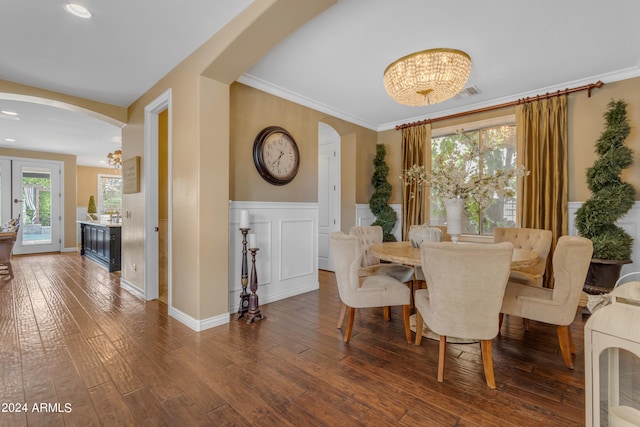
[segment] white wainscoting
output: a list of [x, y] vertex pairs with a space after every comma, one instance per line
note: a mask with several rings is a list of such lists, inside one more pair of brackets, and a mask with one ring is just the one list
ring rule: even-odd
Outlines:
[[[376, 218], [371, 211], [368, 204], [356, 204], [356, 219], [355, 224], [358, 226], [366, 226], [370, 225], [374, 222]], [[392, 232], [398, 241], [402, 241], [402, 208], [401, 204], [391, 204], [391, 206], [397, 214], [398, 220]]]
[[[248, 210], [251, 230], [248, 232], [256, 234], [258, 250], [256, 257], [256, 268], [258, 280], [258, 288], [259, 304], [264, 304], [318, 289], [318, 205], [314, 203], [241, 202], [231, 201], [229, 216], [230, 220], [229, 259], [229, 305], [231, 313], [237, 312], [241, 289], [242, 235], [239, 228], [241, 210]], [[247, 251], [249, 278], [251, 273], [251, 253]]]
[[[633, 263], [624, 265], [622, 270], [621, 275], [636, 271], [640, 271], [640, 202], [636, 201], [630, 211], [616, 223], [634, 238], [634, 242], [632, 248], [632, 254], [631, 256]], [[570, 235], [578, 235], [577, 231], [575, 227], [575, 212], [582, 206], [583, 202], [569, 202], [568, 207], [568, 226]]]

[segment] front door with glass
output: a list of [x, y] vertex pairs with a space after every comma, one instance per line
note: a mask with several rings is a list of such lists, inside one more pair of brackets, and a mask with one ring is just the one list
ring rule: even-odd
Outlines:
[[2, 206], [8, 203], [12, 206], [11, 217], [21, 216], [20, 232], [14, 248], [14, 254], [25, 254], [61, 251], [61, 192], [60, 188], [61, 176], [61, 168], [59, 163], [53, 162], [30, 160], [13, 160], [11, 167], [11, 198], [2, 193]]

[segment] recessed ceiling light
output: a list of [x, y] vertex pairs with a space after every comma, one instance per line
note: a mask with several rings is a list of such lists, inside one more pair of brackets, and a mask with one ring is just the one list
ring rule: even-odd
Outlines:
[[16, 140], [11, 138], [5, 138], [4, 141], [9, 142], [16, 142]]
[[18, 113], [11, 111], [4, 110], [0, 111], [1, 113], [12, 116], [17, 116], [18, 114]]
[[70, 3], [65, 5], [65, 10], [69, 13], [75, 16], [82, 18], [90, 18], [92, 15], [90, 11], [84, 7], [80, 5], [74, 3]]

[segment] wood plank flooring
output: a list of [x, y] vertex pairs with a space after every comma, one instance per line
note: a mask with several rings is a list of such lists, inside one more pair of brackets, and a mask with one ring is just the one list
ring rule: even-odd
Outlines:
[[574, 371], [564, 368], [554, 327], [534, 322], [526, 333], [519, 318], [505, 317], [501, 336], [493, 341], [493, 355], [497, 390], [486, 388], [479, 344], [448, 345], [445, 383], [436, 382], [438, 342], [423, 338], [420, 348], [405, 342], [399, 307], [392, 308], [392, 321], [383, 322], [381, 309], [358, 310], [352, 340], [346, 345], [335, 326], [340, 306], [333, 273], [319, 272], [320, 290], [260, 306], [267, 319], [249, 325], [243, 320], [196, 333], [167, 315], [167, 305], [158, 301], [145, 302], [119, 287], [119, 274], [109, 274], [104, 268], [74, 253], [14, 257], [15, 280], [0, 284], [0, 426], [309, 426], [584, 426], [584, 373], [583, 330], [585, 319], [578, 313], [572, 327], [577, 353]]

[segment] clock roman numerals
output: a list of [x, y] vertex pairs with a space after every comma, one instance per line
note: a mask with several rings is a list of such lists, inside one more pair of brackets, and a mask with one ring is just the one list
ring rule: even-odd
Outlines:
[[293, 138], [287, 131], [282, 128], [273, 126], [264, 129], [258, 135], [254, 143], [254, 162], [258, 171], [263, 178], [269, 182], [276, 185], [284, 185], [291, 181], [296, 175], [298, 171], [300, 158], [298, 148]]

